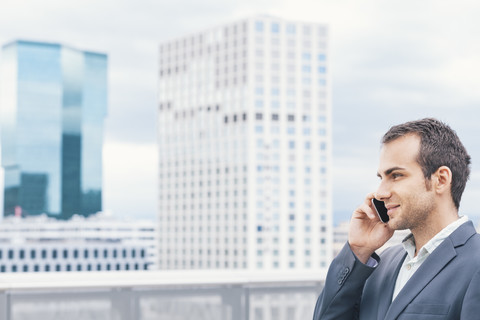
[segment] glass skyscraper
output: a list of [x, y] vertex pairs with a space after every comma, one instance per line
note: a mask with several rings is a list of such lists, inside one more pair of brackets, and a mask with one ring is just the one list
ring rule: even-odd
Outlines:
[[12, 215], [30, 216], [44, 213], [60, 219], [67, 219], [76, 214], [85, 216], [100, 211], [102, 207], [102, 161], [103, 127], [107, 109], [107, 56], [100, 53], [81, 51], [58, 44], [23, 41], [16, 41], [3, 46], [0, 74], [0, 89], [1, 162], [4, 172], [3, 208], [5, 216]]

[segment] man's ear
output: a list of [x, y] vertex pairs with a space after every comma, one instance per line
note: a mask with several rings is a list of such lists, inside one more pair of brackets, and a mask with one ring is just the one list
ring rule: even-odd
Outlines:
[[440, 166], [437, 170], [433, 175], [433, 186], [438, 193], [451, 192], [452, 173], [449, 167], [445, 166]]

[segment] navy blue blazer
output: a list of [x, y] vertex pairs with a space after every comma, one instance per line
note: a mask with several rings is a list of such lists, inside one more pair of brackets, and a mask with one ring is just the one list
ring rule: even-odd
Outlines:
[[480, 236], [476, 231], [471, 220], [461, 225], [434, 250], [403, 287], [394, 301], [392, 299], [396, 279], [406, 255], [401, 244], [387, 249], [379, 256], [372, 256], [380, 262], [374, 269], [358, 261], [347, 243], [330, 265], [324, 288], [318, 299], [314, 312], [313, 320], [350, 320], [354, 319], [373, 320], [413, 319], [417, 320], [454, 319], [471, 320], [480, 319]]

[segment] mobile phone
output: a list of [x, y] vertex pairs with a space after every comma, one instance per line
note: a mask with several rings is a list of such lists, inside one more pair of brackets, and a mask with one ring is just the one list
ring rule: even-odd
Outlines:
[[389, 217], [387, 211], [388, 211], [383, 201], [380, 201], [374, 198], [372, 199], [372, 203], [379, 218], [383, 223], [387, 223], [389, 221]]

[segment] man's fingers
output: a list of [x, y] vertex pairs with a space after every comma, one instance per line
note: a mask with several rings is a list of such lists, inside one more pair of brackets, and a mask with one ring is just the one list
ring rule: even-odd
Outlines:
[[373, 210], [371, 204], [371, 202], [369, 202], [367, 206], [366, 202], [365, 204], [362, 204], [361, 209], [368, 217], [369, 219], [374, 220], [378, 220], [378, 218], [376, 214]]
[[355, 216], [358, 218], [363, 218], [366, 216], [368, 219], [373, 220], [378, 220], [378, 218], [375, 212], [373, 211], [374, 209], [372, 208], [370, 202], [369, 204], [365, 203], [362, 203], [355, 211]]

